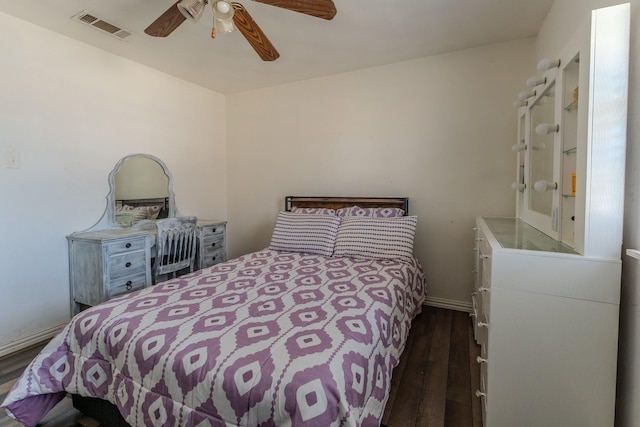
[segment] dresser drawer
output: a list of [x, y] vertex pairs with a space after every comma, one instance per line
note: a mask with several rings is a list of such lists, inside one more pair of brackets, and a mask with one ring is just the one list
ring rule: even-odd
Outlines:
[[491, 293], [491, 289], [487, 287], [480, 287], [478, 294], [478, 305], [480, 308], [479, 314], [483, 317], [488, 324], [490, 321]]
[[478, 344], [482, 345], [486, 349], [488, 348], [489, 328], [489, 322], [485, 315], [484, 315], [483, 311], [479, 311], [477, 317], [477, 340]]
[[138, 236], [136, 237], [128, 238], [110, 242], [106, 244], [106, 249], [108, 254], [110, 255], [141, 250], [145, 249], [146, 245], [145, 236]]
[[224, 242], [225, 244], [224, 234], [219, 235], [207, 235], [203, 236], [203, 240], [201, 245], [204, 255], [207, 256], [220, 251], [224, 249]]
[[201, 227], [202, 231], [202, 236], [211, 236], [213, 235], [224, 236], [225, 232], [225, 228], [226, 228], [224, 224], [219, 224], [217, 225], [211, 225], [203, 226]]
[[135, 271], [125, 277], [113, 278], [106, 284], [107, 289], [106, 290], [107, 299], [113, 298], [131, 292], [144, 288], [146, 284], [147, 278], [145, 270], [140, 271]]
[[145, 251], [135, 251], [137, 252], [125, 253], [117, 255], [113, 255], [108, 258], [108, 276], [110, 280], [121, 278], [125, 278], [131, 275], [141, 273], [139, 272], [145, 273], [147, 267], [146, 260]]
[[477, 321], [478, 323], [479, 307], [477, 301], [478, 296], [476, 292], [472, 292], [472, 311], [470, 315], [472, 319], [473, 331], [473, 335], [475, 340], [478, 344], [480, 343], [479, 339]]
[[202, 260], [202, 268], [210, 267], [219, 263], [226, 261], [226, 254], [223, 248], [221, 248], [214, 251], [208, 251], [203, 255]]

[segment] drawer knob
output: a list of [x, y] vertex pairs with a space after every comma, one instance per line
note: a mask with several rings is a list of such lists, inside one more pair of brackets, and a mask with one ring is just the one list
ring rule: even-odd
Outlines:
[[487, 395], [486, 393], [479, 391], [481, 390], [476, 390], [476, 393], [475, 393], [477, 397], [486, 397]]
[[485, 259], [489, 259], [490, 257], [490, 255], [482, 255], [482, 258]]
[[127, 248], [131, 248], [132, 244], [130, 243], [126, 243], [125, 247]]
[[480, 237], [478, 237], [474, 240], [479, 241], [484, 241], [484, 238]]
[[212, 261], [215, 261], [217, 257], [215, 255], [213, 258], [212, 256]]
[[487, 363], [487, 359], [483, 358], [480, 356], [479, 355], [476, 359], [477, 363]]
[[489, 325], [488, 323], [484, 322], [478, 322], [478, 327], [488, 327]]
[[481, 287], [477, 290], [480, 292], [490, 292], [490, 289], [485, 287]]
[[216, 245], [215, 241], [214, 243], [211, 244], [212, 247], [215, 247]]
[[132, 288], [132, 281], [127, 281], [126, 284], [126, 288], [127, 290], [131, 290]]
[[131, 267], [131, 262], [127, 262], [125, 265], [126, 269], [127, 268]]
[[216, 227], [212, 228], [212, 233], [215, 233], [216, 232], [216, 228], [214, 228]]

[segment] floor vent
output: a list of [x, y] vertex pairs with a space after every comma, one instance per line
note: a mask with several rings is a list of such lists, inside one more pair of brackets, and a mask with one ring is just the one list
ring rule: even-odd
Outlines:
[[71, 18], [74, 20], [93, 27], [101, 31], [117, 38], [120, 40], [124, 40], [133, 34], [131, 32], [122, 28], [104, 20], [104, 19], [98, 17], [94, 14], [86, 11], [82, 11]]

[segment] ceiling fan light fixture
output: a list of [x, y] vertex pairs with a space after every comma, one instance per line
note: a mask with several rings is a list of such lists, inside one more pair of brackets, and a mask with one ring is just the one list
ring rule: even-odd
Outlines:
[[212, 11], [213, 15], [216, 19], [224, 21], [225, 20], [231, 20], [234, 14], [234, 10], [231, 2], [224, 0], [214, 0], [211, 4]]
[[205, 7], [207, 3], [207, 0], [181, 0], [177, 5], [177, 7], [184, 17], [188, 20], [195, 23], [199, 20], [203, 13]]
[[223, 20], [216, 18], [214, 18], [214, 26], [218, 29], [217, 31], [221, 33], [228, 33], [232, 32], [235, 28], [234, 24], [232, 19]]
[[224, 0], [216, 0], [211, 2], [212, 11], [214, 18], [214, 24], [217, 28], [219, 32], [226, 33], [231, 33], [234, 29], [233, 19], [234, 13], [234, 9], [230, 1]]

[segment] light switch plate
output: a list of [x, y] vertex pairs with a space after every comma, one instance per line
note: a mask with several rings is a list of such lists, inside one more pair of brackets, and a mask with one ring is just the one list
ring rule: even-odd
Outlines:
[[6, 151], [6, 168], [11, 169], [20, 169], [20, 160], [19, 153], [13, 147], [9, 147]]

